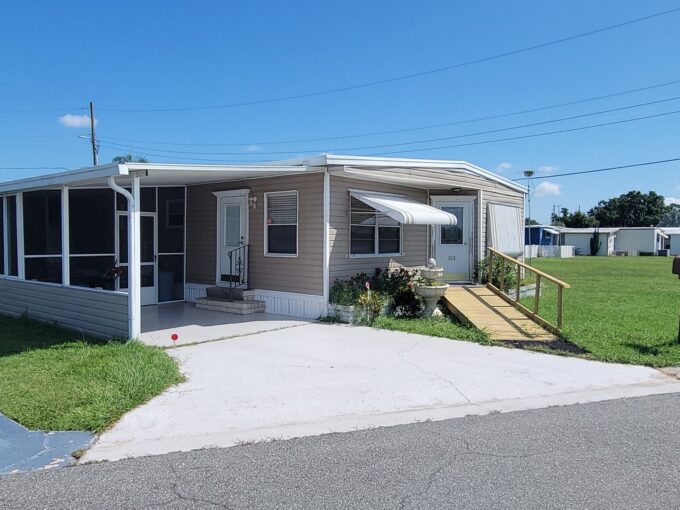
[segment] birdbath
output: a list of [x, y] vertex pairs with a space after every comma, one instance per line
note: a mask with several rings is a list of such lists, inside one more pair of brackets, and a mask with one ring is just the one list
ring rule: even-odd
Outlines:
[[449, 286], [448, 284], [438, 282], [437, 280], [443, 276], [444, 271], [442, 267], [437, 267], [435, 259], [431, 258], [428, 262], [427, 267], [420, 270], [420, 274], [422, 281], [415, 286], [415, 292], [425, 300], [425, 308], [424, 315], [431, 316], [442, 315], [442, 312], [438, 309], [437, 304], [439, 300], [446, 292]]

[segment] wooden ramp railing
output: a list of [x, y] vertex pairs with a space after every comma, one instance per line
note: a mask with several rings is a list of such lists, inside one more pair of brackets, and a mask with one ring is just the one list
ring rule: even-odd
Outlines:
[[[561, 335], [563, 324], [563, 290], [570, 288], [569, 284], [533, 267], [519, 261], [492, 248], [489, 248], [488, 263], [487, 287], [500, 297], [549, 331], [557, 335]], [[557, 286], [556, 324], [551, 323], [540, 315], [541, 285], [544, 280], [553, 283]], [[529, 309], [520, 302], [520, 298], [522, 275], [522, 269], [532, 272], [535, 276], [536, 288], [533, 305], [533, 309]], [[516, 266], [516, 283], [514, 300], [505, 293], [505, 267], [507, 263]], [[500, 269], [498, 288], [493, 283], [493, 267], [495, 258], [500, 258]]]

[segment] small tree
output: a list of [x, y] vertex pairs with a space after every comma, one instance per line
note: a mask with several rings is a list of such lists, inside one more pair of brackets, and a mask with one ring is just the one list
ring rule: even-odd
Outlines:
[[125, 154], [127, 155], [122, 155], [114, 157], [111, 162], [115, 163], [122, 164], [134, 162], [141, 163], [149, 163], [148, 159], [145, 157], [140, 155], [134, 156], [130, 154]]
[[596, 227], [590, 240], [590, 256], [597, 256], [601, 248], [601, 244], [599, 229]]

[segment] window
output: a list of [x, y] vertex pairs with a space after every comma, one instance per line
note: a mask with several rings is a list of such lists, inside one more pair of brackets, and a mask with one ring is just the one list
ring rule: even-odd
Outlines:
[[441, 225], [441, 244], [443, 245], [450, 244], [448, 245], [463, 244], [463, 236], [462, 227], [464, 223], [463, 213], [465, 208], [460, 207], [444, 206], [441, 210], [453, 214], [457, 220], [457, 225]]
[[4, 260], [4, 247], [5, 243], [4, 224], [4, 198], [0, 196], [0, 275], [3, 275], [5, 273]]
[[70, 254], [114, 254], [114, 191], [105, 189], [71, 189], [69, 192]]
[[115, 263], [114, 246], [114, 191], [106, 189], [70, 189], [69, 194], [70, 255], [70, 285], [110, 290], [114, 290], [114, 280], [111, 276], [111, 269]]
[[25, 267], [25, 279], [56, 283], [62, 283], [61, 238], [61, 190], [47, 190], [43, 191], [27, 192], [23, 194], [23, 224]]
[[7, 274], [11, 276], [18, 276], [18, 259], [17, 254], [18, 250], [17, 239], [17, 219], [16, 210], [17, 200], [16, 195], [7, 196], [7, 221], [8, 231], [7, 235], [8, 243], [7, 247], [8, 253], [8, 263]]
[[265, 211], [266, 227], [265, 234], [266, 238], [265, 245], [265, 255], [284, 255], [292, 256], [297, 255], [298, 207], [298, 196], [297, 191], [279, 192], [265, 193]]
[[350, 255], [399, 255], [401, 251], [401, 224], [387, 215], [379, 212], [351, 196], [350, 209]]

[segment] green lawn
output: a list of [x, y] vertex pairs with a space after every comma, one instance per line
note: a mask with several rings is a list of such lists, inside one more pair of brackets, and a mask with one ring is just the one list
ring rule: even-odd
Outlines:
[[476, 329], [460, 324], [448, 316], [425, 318], [411, 319], [397, 318], [389, 316], [380, 316], [376, 320], [372, 327], [384, 329], [452, 339], [460, 340], [464, 340], [487, 344], [491, 343], [486, 333]]
[[[596, 358], [607, 361], [660, 366], [680, 365], [680, 344], [677, 339], [680, 307], [680, 280], [671, 274], [672, 257], [576, 257], [569, 259], [553, 259], [549, 258], [533, 259], [532, 265], [571, 284], [572, 288], [564, 291], [564, 335], [567, 340], [592, 354]], [[555, 286], [546, 282], [541, 301], [541, 315], [554, 323], [556, 313]]]
[[125, 413], [182, 380], [175, 361], [160, 349], [146, 346], [137, 342], [98, 341], [81, 337], [70, 331], [23, 318], [17, 319], [0, 316], [0, 412], [31, 429], [56, 430], [78, 430], [101, 431], [116, 421]]

